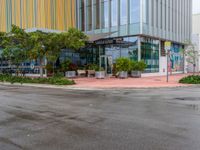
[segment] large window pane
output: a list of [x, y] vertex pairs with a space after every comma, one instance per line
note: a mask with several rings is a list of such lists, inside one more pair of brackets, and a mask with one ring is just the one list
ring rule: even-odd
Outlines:
[[79, 13], [80, 19], [80, 28], [83, 32], [85, 29], [85, 11], [84, 7], [85, 3], [84, 5], [84, 0], [80, 0], [79, 2], [80, 6], [80, 15]]
[[144, 60], [147, 65], [147, 67], [146, 72], [148, 73], [159, 72], [159, 40], [155, 40], [148, 38], [142, 38], [141, 43], [141, 59]]
[[95, 21], [94, 20], [95, 26], [94, 24], [95, 28], [96, 29], [100, 29], [100, 0], [94, 0], [94, 15], [95, 19], [94, 17]]
[[109, 27], [109, 13], [108, 0], [102, 0], [101, 5], [102, 18], [101, 23], [102, 21], [102, 28], [106, 28]]
[[93, 30], [92, 29], [92, 0], [87, 0], [86, 10], [87, 18], [87, 25], [86, 23], [87, 31]]
[[112, 26], [117, 26], [118, 22], [118, 8], [117, 1], [119, 0], [111, 0], [111, 26], [114, 27]]
[[128, 17], [127, 12], [127, 0], [121, 0], [120, 3], [120, 25], [124, 25], [127, 24], [127, 20], [128, 19], [127, 15]]
[[140, 21], [140, 0], [130, 0], [130, 7], [129, 5], [130, 9], [130, 23], [139, 23]]

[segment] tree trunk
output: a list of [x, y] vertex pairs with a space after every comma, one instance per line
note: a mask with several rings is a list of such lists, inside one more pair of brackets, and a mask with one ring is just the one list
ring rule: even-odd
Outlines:
[[55, 63], [53, 61], [53, 76], [55, 76]]
[[193, 75], [195, 75], [196, 64], [193, 64]]
[[19, 67], [20, 66], [16, 65], [16, 73], [15, 71], [17, 77], [18, 75], [19, 77]]

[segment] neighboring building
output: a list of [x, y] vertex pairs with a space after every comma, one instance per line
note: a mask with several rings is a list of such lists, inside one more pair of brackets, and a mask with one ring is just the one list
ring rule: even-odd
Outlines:
[[23, 0], [18, 1], [8, 0], [0, 0], [1, 9], [0, 10], [0, 30], [6, 31], [10, 31], [11, 24], [15, 24], [23, 28], [44, 28], [60, 30], [66, 30], [70, 27], [76, 27], [89, 35], [90, 40], [87, 46], [82, 50], [80, 54], [65, 53], [65, 56], [69, 57], [73, 57], [74, 61], [80, 64], [95, 63], [99, 63], [100, 58], [101, 60], [109, 59], [109, 64], [110, 66], [115, 62], [116, 58], [123, 57], [128, 57], [134, 60], [144, 60], [148, 66], [146, 70], [147, 73], [160, 74], [166, 74], [167, 61], [164, 46], [165, 41], [172, 41], [171, 56], [171, 61], [170, 65], [173, 72], [182, 72], [184, 67], [182, 51], [180, 50], [185, 47], [183, 43], [187, 40], [191, 40], [191, 34], [192, 28], [191, 24], [192, 20], [192, 0], [45, 0]]
[[112, 56], [113, 60], [119, 57], [129, 57], [135, 60], [144, 60], [148, 66], [146, 72], [162, 74], [166, 73], [166, 67], [167, 65], [164, 47], [164, 41], [172, 41], [171, 56], [171, 68], [173, 72], [183, 71], [183, 56], [180, 49], [184, 48], [183, 42], [191, 39], [192, 21], [192, 0], [77, 0], [77, 20], [78, 28], [84, 31], [88, 34], [102, 34], [101, 40], [94, 41], [95, 45], [90, 48], [95, 56], [99, 54], [104, 55]]
[[[194, 44], [195, 48], [196, 52], [197, 50], [200, 55], [200, 25], [199, 27], [200, 23], [200, 14], [194, 14], [192, 18], [193, 19], [192, 22], [192, 34], [193, 32], [192, 39], [192, 43]], [[197, 62], [196, 72], [199, 72], [200, 70], [200, 57], [199, 55]], [[190, 65], [188, 65], [188, 68], [191, 73], [193, 69], [194, 68]]]
[[192, 17], [192, 33], [195, 34], [199, 34], [200, 36], [200, 14], [194, 14]]
[[75, 5], [75, 0], [0, 0], [0, 31], [8, 31], [11, 29], [11, 25], [14, 24], [21, 27], [26, 29], [29, 28], [44, 28], [60, 30], [66, 30], [70, 27], [74, 27], [76, 26]]

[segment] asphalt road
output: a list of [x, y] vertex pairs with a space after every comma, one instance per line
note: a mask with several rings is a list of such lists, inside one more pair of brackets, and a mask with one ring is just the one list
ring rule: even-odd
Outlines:
[[89, 91], [52, 89], [11, 86], [0, 86], [0, 150], [199, 150], [200, 148], [200, 87], [151, 89], [123, 90]]

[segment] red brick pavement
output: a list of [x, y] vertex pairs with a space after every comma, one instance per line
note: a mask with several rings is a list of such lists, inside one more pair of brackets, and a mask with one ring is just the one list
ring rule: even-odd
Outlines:
[[172, 75], [169, 77], [169, 81], [167, 84], [166, 80], [166, 76], [147, 77], [140, 78], [136, 78], [120, 79], [112, 77], [110, 78], [103, 79], [87, 78], [78, 78], [74, 79], [77, 84], [72, 86], [72, 87], [83, 88], [123, 88], [145, 88], [170, 87], [188, 86], [190, 85], [181, 84], [177, 82], [183, 77], [189, 75], [187, 74], [178, 74], [176, 75]]

